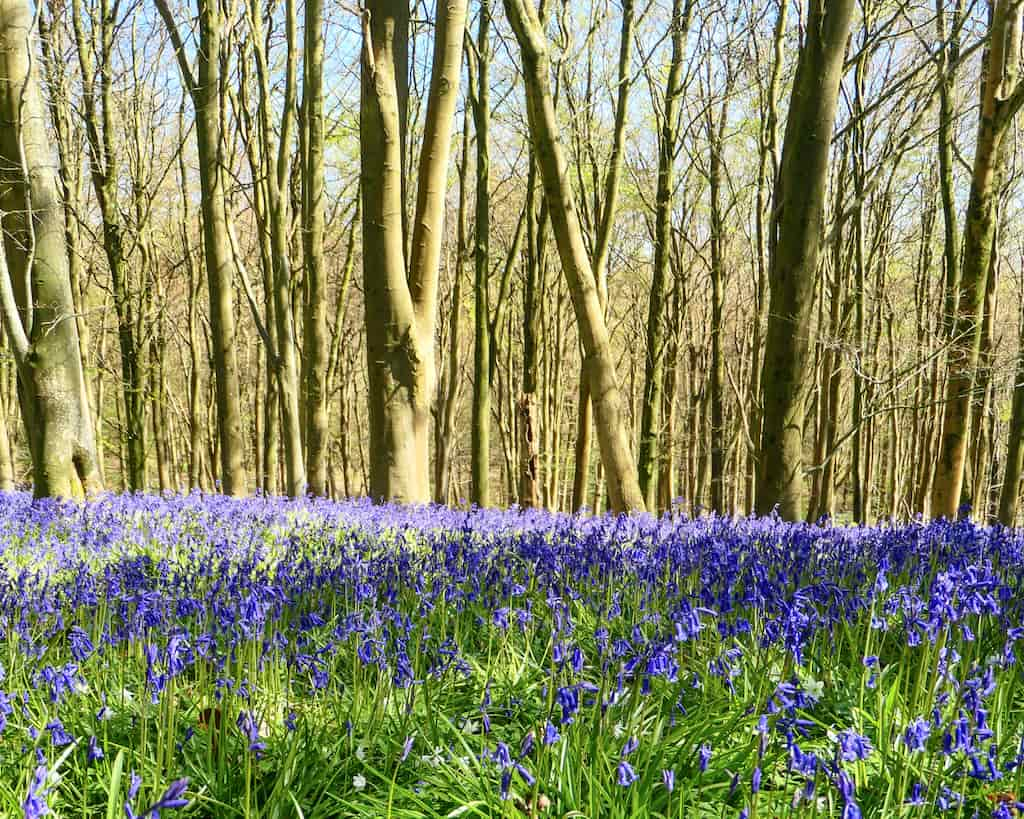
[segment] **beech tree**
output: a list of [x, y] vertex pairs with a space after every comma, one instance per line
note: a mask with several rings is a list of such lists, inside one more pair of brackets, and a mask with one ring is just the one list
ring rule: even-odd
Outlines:
[[48, 137], [39, 81], [33, 12], [24, 0], [4, 0], [0, 5], [0, 227], [4, 235], [0, 255], [0, 312], [18, 374], [18, 394], [32, 466], [33, 489], [36, 496], [77, 497], [101, 488], [91, 413], [79, 349], [79, 339], [66, 250], [64, 212]]
[[808, 5], [805, 37], [800, 49], [789, 106], [769, 234], [772, 247], [769, 279], [770, 297], [761, 383], [764, 394], [764, 418], [759, 453], [759, 470], [756, 502], [758, 510], [766, 513], [777, 505], [783, 517], [797, 520], [805, 516], [804, 418], [814, 284], [819, 261], [821, 225], [824, 212], [832, 134], [848, 36], [855, 6], [854, 0], [813, 0]]
[[369, 386], [370, 496], [409, 502], [429, 501], [429, 423], [435, 383], [434, 340], [438, 277], [449, 155], [462, 58], [466, 15], [466, 0], [453, 0], [438, 7], [429, 95], [427, 102], [408, 257], [405, 244], [406, 134], [408, 95], [408, 42], [409, 10], [406, 0], [373, 0], [364, 8], [361, 68], [360, 143], [362, 186], [363, 269]]

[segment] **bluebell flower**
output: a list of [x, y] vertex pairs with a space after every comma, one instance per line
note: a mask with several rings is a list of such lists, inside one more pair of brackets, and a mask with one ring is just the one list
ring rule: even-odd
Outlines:
[[634, 783], [639, 778], [630, 764], [626, 760], [621, 760], [617, 767], [617, 782], [619, 786], [628, 787]]
[[35, 819], [51, 814], [46, 799], [49, 790], [44, 788], [49, 773], [45, 766], [38, 766], [33, 775], [26, 798], [22, 804], [24, 819]]
[[699, 769], [701, 773], [706, 772], [712, 756], [712, 749], [710, 745], [705, 743], [700, 746], [698, 751], [699, 761]]

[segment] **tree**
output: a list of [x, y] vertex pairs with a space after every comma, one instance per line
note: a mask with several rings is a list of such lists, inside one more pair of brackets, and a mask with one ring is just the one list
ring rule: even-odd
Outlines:
[[800, 48], [788, 113], [770, 228], [771, 255], [769, 312], [761, 382], [764, 393], [764, 417], [759, 454], [760, 467], [755, 505], [763, 513], [778, 505], [782, 517], [800, 520], [805, 514], [803, 434], [812, 305], [821, 244], [820, 239], [828, 174], [831, 140], [847, 42], [855, 4], [853, 0], [813, 0], [807, 6], [806, 36]]
[[1015, 115], [1024, 103], [1024, 85], [1018, 77], [1021, 49], [1022, 5], [1014, 0], [998, 0], [993, 5], [989, 30], [990, 41], [981, 93], [981, 105], [969, 197], [964, 219], [963, 249], [957, 297], [949, 342], [948, 369], [940, 447], [931, 500], [931, 515], [955, 518], [960, 507], [968, 449], [969, 423], [974, 384], [982, 341], [983, 305], [995, 233], [996, 202], [1001, 181], [1003, 140]]
[[526, 92], [529, 127], [540, 170], [560, 258], [571, 296], [585, 354], [585, 369], [595, 413], [597, 432], [612, 509], [616, 511], [644, 510], [644, 502], [625, 429], [623, 408], [603, 310], [593, 269], [584, 246], [572, 188], [568, 181], [566, 160], [558, 140], [554, 106], [549, 85], [549, 66], [545, 33], [534, 7], [525, 0], [505, 0], [505, 8], [520, 48]]
[[197, 0], [199, 24], [195, 71], [190, 63], [184, 42], [167, 0], [156, 0], [157, 8], [170, 36], [182, 78], [194, 106], [200, 180], [204, 251], [210, 310], [210, 326], [215, 374], [217, 423], [220, 455], [220, 481], [223, 492], [239, 496], [249, 489], [245, 460], [232, 282], [234, 271], [225, 206], [223, 115], [223, 84], [221, 75], [222, 41], [225, 19], [221, 5], [214, 0]]
[[303, 328], [303, 379], [306, 412], [305, 427], [306, 471], [309, 493], [322, 496], [327, 491], [328, 397], [325, 382], [328, 360], [326, 313], [327, 295], [323, 244], [325, 230], [323, 72], [324, 37], [323, 30], [323, 0], [305, 0], [302, 104], [301, 111], [303, 158], [301, 174], [303, 253], [307, 291]]
[[21, 0], [1, 0], [0, 5], [0, 153], [0, 227], [4, 233], [0, 253], [0, 309], [18, 374], [19, 400], [31, 457], [35, 496], [78, 497], [101, 488], [87, 390], [79, 352], [79, 340], [65, 245], [64, 213], [46, 131], [34, 54], [33, 17], [29, 5]]
[[466, 15], [466, 0], [453, 0], [437, 7], [431, 78], [422, 142], [409, 258], [405, 250], [405, 155], [408, 90], [408, 35], [409, 11], [405, 0], [371, 0], [364, 10], [361, 67], [360, 148], [362, 171], [363, 270], [369, 388], [370, 452], [370, 493], [373, 498], [422, 503], [429, 500], [429, 423], [435, 383], [434, 336], [442, 227], [453, 119], [460, 76]]
[[659, 448], [659, 431], [664, 389], [665, 305], [671, 246], [671, 221], [675, 188], [674, 168], [679, 126], [678, 121], [686, 41], [692, 18], [694, 0], [673, 0], [670, 25], [671, 39], [671, 53], [659, 130], [654, 252], [646, 331], [645, 371], [639, 447], [639, 485], [648, 509], [656, 509]]

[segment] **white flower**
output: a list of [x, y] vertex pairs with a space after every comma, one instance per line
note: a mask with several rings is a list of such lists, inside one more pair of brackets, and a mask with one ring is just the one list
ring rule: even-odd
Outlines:
[[367, 786], [367, 780], [362, 774], [358, 774], [353, 776], [352, 783], [354, 788], [358, 791], [362, 791]]
[[622, 738], [626, 732], [625, 725], [620, 721], [615, 724], [612, 731], [614, 738]]
[[360, 761], [364, 761], [366, 756], [365, 747], [361, 744], [355, 749], [355, 754], [356, 758]]
[[432, 754], [421, 756], [421, 762], [433, 768], [437, 768], [444, 764], [444, 749], [440, 746], [436, 746], [434, 749]]
[[807, 696], [816, 700], [820, 700], [824, 693], [824, 684], [822, 681], [811, 678], [809, 678], [803, 681], [803, 689]]
[[467, 719], [462, 729], [464, 734], [469, 735], [474, 735], [478, 733], [480, 725], [471, 719]]

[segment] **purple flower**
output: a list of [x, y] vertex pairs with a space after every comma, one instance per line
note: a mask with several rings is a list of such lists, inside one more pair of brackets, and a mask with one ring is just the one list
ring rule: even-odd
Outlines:
[[560, 739], [560, 735], [554, 725], [548, 720], [545, 725], [545, 731], [543, 739], [543, 745], [551, 745], [555, 743]]
[[712, 749], [710, 745], [704, 742], [699, 749], [699, 769], [701, 773], [706, 772], [712, 756]]
[[919, 717], [904, 730], [903, 741], [909, 751], [913, 752], [926, 750], [926, 743], [931, 731], [931, 723], [927, 720]]
[[169, 810], [187, 807], [189, 803], [188, 799], [183, 798], [189, 784], [189, 778], [185, 777], [175, 781], [168, 787], [158, 801], [143, 813], [143, 817], [152, 817], [152, 819], [159, 819], [161, 810]]
[[248, 750], [259, 756], [266, 749], [266, 745], [259, 740], [259, 730], [251, 712], [243, 710], [240, 712], [236, 722], [239, 728], [248, 741]]
[[852, 729], [845, 729], [838, 734], [841, 758], [845, 761], [850, 762], [865, 759], [872, 753], [873, 747], [869, 739]]
[[104, 753], [97, 743], [95, 735], [89, 737], [87, 752], [87, 761], [92, 762], [98, 761], [104, 759]]
[[55, 719], [45, 726], [50, 733], [53, 747], [62, 747], [73, 742], [74, 738], [65, 730], [63, 725], [59, 719]]
[[621, 760], [617, 767], [617, 784], [623, 787], [628, 787], [634, 783], [639, 777], [630, 764], [626, 760]]
[[51, 813], [45, 799], [50, 790], [43, 788], [48, 776], [48, 769], [44, 766], [38, 766], [35, 771], [25, 800], [22, 804], [24, 819], [36, 819]]

